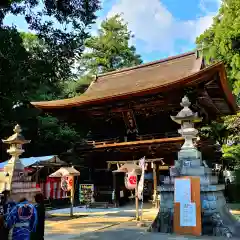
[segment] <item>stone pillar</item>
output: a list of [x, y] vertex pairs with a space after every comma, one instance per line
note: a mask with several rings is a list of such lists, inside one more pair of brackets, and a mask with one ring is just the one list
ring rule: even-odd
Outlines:
[[160, 186], [160, 208], [157, 216], [149, 230], [169, 233], [173, 231], [174, 194], [174, 178], [184, 176], [196, 176], [200, 178], [201, 190], [201, 201], [202, 223], [202, 233], [205, 234], [217, 236], [232, 237], [240, 237], [240, 231], [239, 224], [230, 213], [226, 205], [226, 202], [223, 193], [224, 185], [218, 184], [218, 176], [212, 176], [212, 171], [202, 159], [202, 154], [194, 147], [193, 140], [195, 139], [198, 132], [194, 127], [194, 123], [203, 120], [197, 116], [197, 113], [193, 113], [189, 107], [191, 104], [186, 96], [182, 99], [181, 106], [184, 108], [175, 116], [171, 117], [173, 121], [174, 121], [181, 125], [179, 132], [184, 138], [186, 140], [178, 153], [178, 159], [175, 163], [174, 167], [170, 169], [170, 178], [165, 178], [163, 186]]

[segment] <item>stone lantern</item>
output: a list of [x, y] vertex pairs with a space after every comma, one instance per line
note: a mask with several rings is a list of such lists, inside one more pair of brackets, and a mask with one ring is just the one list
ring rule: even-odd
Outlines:
[[26, 173], [19, 157], [25, 150], [21, 147], [25, 144], [30, 143], [30, 140], [25, 140], [24, 136], [20, 133], [22, 132], [20, 125], [16, 125], [13, 130], [14, 134], [5, 140], [2, 140], [3, 143], [10, 145], [9, 149], [7, 151], [11, 157], [8, 162], [4, 167], [4, 171], [0, 173], [0, 193], [4, 190], [9, 190], [11, 194], [11, 199], [18, 201], [20, 198], [25, 197], [30, 201], [33, 201], [35, 194], [41, 191], [36, 187], [36, 183], [31, 182], [31, 177], [28, 177]]
[[181, 128], [178, 132], [184, 137], [185, 141], [181, 149], [191, 149], [195, 148], [193, 143], [193, 139], [196, 138], [197, 133], [198, 135], [198, 130], [194, 128], [194, 123], [201, 122], [202, 120], [202, 118], [198, 117], [198, 115], [197, 113], [193, 113], [191, 109], [189, 108], [191, 104], [188, 98], [185, 96], [180, 104], [183, 108], [176, 116], [171, 116], [172, 120], [181, 125]]
[[173, 232], [174, 197], [174, 182], [176, 177], [188, 176], [191, 177], [199, 177], [200, 181], [201, 210], [202, 228], [202, 234], [228, 237], [240, 237], [240, 223], [236, 221], [227, 208], [226, 201], [223, 192], [225, 186], [218, 183], [218, 177], [212, 175], [212, 170], [207, 165], [205, 161], [202, 161], [202, 155], [200, 151], [198, 151], [194, 145], [193, 141], [196, 137], [198, 132], [194, 127], [194, 123], [202, 121], [200, 117], [189, 108], [191, 104], [188, 98], [186, 96], [182, 99], [181, 106], [184, 108], [175, 116], [171, 116], [172, 120], [181, 125], [181, 129], [178, 131], [185, 140], [183, 145], [178, 153], [178, 158], [175, 162], [175, 166], [170, 169], [170, 178], [164, 181], [164, 185], [160, 186], [159, 192], [160, 194], [160, 208], [157, 216], [149, 230], [152, 231], [158, 231], [168, 233]]
[[[203, 175], [205, 170], [202, 165], [202, 161], [201, 154], [196, 148], [193, 141], [197, 138], [198, 130], [194, 128], [194, 123], [201, 122], [202, 118], [200, 117], [189, 108], [191, 104], [188, 98], [184, 96], [180, 105], [184, 108], [175, 116], [171, 116], [172, 120], [181, 125], [181, 127], [178, 131], [185, 140], [178, 154], [178, 159], [175, 164], [175, 168], [179, 174], [176, 175], [190, 176]], [[198, 166], [198, 169], [194, 168]]]
[[[20, 125], [16, 125], [13, 130], [14, 132], [14, 134], [7, 139], [6, 140], [2, 140], [3, 143], [10, 145], [9, 149], [7, 151], [11, 157], [11, 158], [8, 162], [7, 167], [10, 167], [11, 165], [12, 169], [16, 168], [15, 167], [22, 170], [24, 169], [24, 167], [19, 159], [19, 156], [26, 151], [22, 148], [23, 145], [32, 142], [29, 140], [25, 140], [24, 136], [20, 133], [22, 132]], [[9, 171], [7, 172], [10, 173]], [[10, 170], [11, 168], [9, 169]]]

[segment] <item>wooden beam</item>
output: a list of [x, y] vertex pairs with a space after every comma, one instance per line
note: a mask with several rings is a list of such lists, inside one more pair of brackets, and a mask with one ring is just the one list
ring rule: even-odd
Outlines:
[[[177, 108], [179, 108], [179, 104], [178, 102], [174, 103], [170, 103], [166, 100], [163, 104], [163, 101], [156, 101], [148, 103], [140, 103], [132, 106], [131, 110], [132, 109], [138, 112], [141, 111], [145, 111], [154, 108], [160, 108], [164, 110], [171, 110]], [[113, 107], [111, 110], [107, 111], [106, 111], [103, 106], [102, 109], [97, 110], [93, 109], [94, 110], [90, 109], [87, 111], [89, 111], [88, 114], [94, 116], [104, 116], [109, 113], [116, 114], [120, 114], [125, 111], [129, 110], [128, 106], [125, 107]], [[167, 106], [166, 104], [167, 102]]]
[[[133, 163], [137, 163], [141, 160], [127, 160], [125, 161], [107, 161], [108, 164], [118, 164]], [[146, 159], [145, 162], [147, 163], [163, 161], [163, 158], [157, 158], [153, 159]]]
[[166, 138], [156, 139], [146, 140], [138, 141], [124, 142], [108, 144], [103, 145], [99, 145], [95, 146], [95, 149], [104, 148], [116, 147], [131, 146], [141, 145], [148, 144], [165, 143], [172, 143], [183, 142], [184, 140], [184, 138], [182, 137], [175, 137], [171, 138]]

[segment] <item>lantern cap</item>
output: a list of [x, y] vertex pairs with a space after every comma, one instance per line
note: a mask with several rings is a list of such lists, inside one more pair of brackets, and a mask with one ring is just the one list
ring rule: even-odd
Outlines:
[[5, 140], [2, 140], [3, 143], [10, 144], [19, 144], [23, 145], [24, 144], [32, 142], [30, 140], [26, 140], [22, 134], [21, 135], [22, 130], [20, 126], [20, 125], [17, 124], [14, 128], [13, 130], [14, 134]]
[[80, 174], [80, 172], [73, 167], [61, 167], [60, 169], [50, 175], [49, 177], [58, 177], [73, 176], [79, 176]]
[[191, 103], [186, 95], [182, 98], [182, 102], [179, 104], [184, 108], [175, 116], [171, 116], [171, 119], [177, 123], [180, 124], [185, 121], [197, 122], [201, 122], [202, 120], [202, 118], [200, 117], [198, 117], [198, 113], [194, 113], [189, 107], [190, 107]]
[[121, 166], [118, 170], [112, 171], [115, 172], [124, 172], [126, 173], [131, 172], [135, 170], [137, 174], [139, 174], [140, 175], [142, 171], [142, 168], [139, 166], [133, 163], [125, 163], [125, 164]]

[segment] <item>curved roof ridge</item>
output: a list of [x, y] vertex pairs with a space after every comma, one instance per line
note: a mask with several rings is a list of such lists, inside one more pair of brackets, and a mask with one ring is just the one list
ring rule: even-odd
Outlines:
[[196, 78], [198, 80], [197, 76], [202, 75], [211, 70], [217, 69], [222, 66], [223, 66], [223, 62], [218, 62], [203, 69], [195, 73], [191, 73], [191, 75], [186, 76], [182, 78], [176, 79], [174, 81], [167, 83], [163, 84], [160, 86], [151, 87], [134, 91], [132, 91], [129, 93], [125, 93], [121, 94], [121, 93], [115, 95], [107, 96], [101, 97], [103, 96], [97, 96], [93, 98], [85, 95], [84, 94], [72, 98], [56, 100], [47, 101], [35, 102], [31, 102], [32, 105], [38, 108], [58, 108], [65, 107], [69, 104], [70, 106], [68, 107], [72, 107], [72, 105], [78, 105], [79, 103], [79, 99], [82, 104], [87, 103], [98, 100], [114, 99], [115, 97], [129, 95], [129, 94], [144, 93], [153, 90], [167, 87], [170, 85], [174, 85], [177, 83], [185, 82], [189, 82], [189, 79]]
[[149, 62], [141, 64], [136, 66], [124, 68], [117, 70], [105, 73], [100, 74], [96, 77], [98, 78], [110, 75], [112, 75], [137, 69], [146, 67], [157, 64], [162, 63], [173, 60], [187, 56], [195, 54], [194, 55], [197, 53], [194, 51], [189, 51], [189, 52], [172, 56], [162, 59]]

